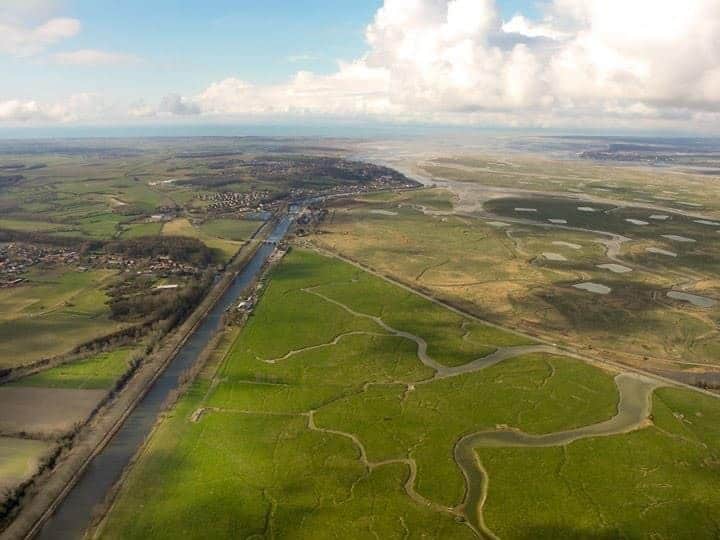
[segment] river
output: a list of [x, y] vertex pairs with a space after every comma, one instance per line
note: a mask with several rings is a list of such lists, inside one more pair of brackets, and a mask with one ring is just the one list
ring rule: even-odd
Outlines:
[[255, 279], [274, 250], [274, 243], [283, 239], [291, 223], [291, 217], [285, 216], [277, 224], [265, 243], [260, 247], [204, 319], [193, 332], [179, 351], [102, 451], [93, 458], [77, 482], [43, 525], [36, 537], [43, 540], [79, 540], [90, 524], [94, 508], [104, 501], [111, 488], [120, 478], [123, 471], [150, 433], [169, 394], [180, 385], [180, 377], [193, 364], [212, 337], [219, 329], [223, 313], [232, 306], [240, 295]]

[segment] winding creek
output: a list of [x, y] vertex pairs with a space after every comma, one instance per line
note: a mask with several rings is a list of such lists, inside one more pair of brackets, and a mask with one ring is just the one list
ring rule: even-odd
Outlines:
[[[426, 499], [414, 489], [417, 467], [412, 458], [389, 460], [385, 462], [373, 463], [368, 461], [365, 447], [355, 434], [340, 431], [318, 428], [314, 422], [314, 411], [309, 411], [309, 428], [349, 438], [359, 448], [361, 462], [369, 469], [391, 463], [404, 463], [410, 468], [410, 474], [405, 485], [405, 492], [415, 501], [434, 510], [465, 517], [469, 526], [482, 538], [497, 538], [485, 524], [482, 512], [487, 493], [488, 476], [474, 452], [481, 447], [544, 447], [563, 446], [582, 439], [618, 435], [641, 429], [649, 425], [652, 408], [652, 395], [655, 389], [667, 384], [659, 380], [639, 373], [628, 372], [617, 374], [614, 380], [619, 394], [617, 414], [605, 421], [568, 430], [537, 435], [510, 428], [471, 433], [459, 439], [454, 448], [454, 460], [461, 470], [466, 482], [465, 500], [456, 508], [445, 508]], [[532, 353], [567, 354], [554, 347], [545, 345], [505, 347], [498, 348], [495, 352], [460, 366], [449, 367], [440, 363], [428, 355], [426, 341], [420, 336], [393, 328], [380, 317], [356, 311], [345, 304], [322, 294], [312, 288], [303, 290], [339, 307], [354, 316], [371, 320], [392, 335], [413, 341], [417, 346], [416, 352], [418, 360], [435, 371], [434, 377], [408, 386], [408, 391], [412, 391], [417, 385], [430, 383], [435, 380], [479, 371], [505, 360]], [[305, 351], [335, 345], [346, 336], [362, 334], [377, 335], [371, 332], [349, 332], [340, 335], [328, 343], [291, 351], [283, 357], [266, 361], [272, 364]]]
[[112, 487], [120, 478], [124, 470], [150, 433], [170, 393], [180, 386], [183, 373], [191, 366], [219, 328], [223, 313], [229, 308], [258, 275], [274, 250], [274, 244], [284, 238], [291, 223], [290, 216], [284, 216], [276, 225], [266, 241], [259, 248], [200, 324], [196, 328], [170, 363], [153, 384], [108, 443], [90, 462], [85, 470], [38, 532], [35, 537], [44, 540], [78, 540], [91, 523], [93, 509], [104, 501]]
[[610, 419], [599, 423], [564, 431], [539, 435], [528, 434], [518, 430], [506, 429], [473, 433], [465, 436], [458, 441], [454, 449], [454, 459], [461, 469], [466, 480], [466, 498], [461, 506], [470, 524], [485, 537], [496, 538], [483, 522], [482, 509], [486, 498], [489, 477], [475, 454], [476, 449], [484, 447], [546, 447], [563, 446], [582, 439], [623, 434], [648, 426], [652, 403], [651, 398], [654, 390], [664, 383], [636, 373], [621, 373], [614, 378], [619, 392], [619, 400], [617, 414]]

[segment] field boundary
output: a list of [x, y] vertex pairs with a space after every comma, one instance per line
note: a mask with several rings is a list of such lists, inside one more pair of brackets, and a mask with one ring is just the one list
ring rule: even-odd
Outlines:
[[[193, 332], [212, 309], [262, 243], [257, 241], [250, 241], [243, 246], [226, 268], [225, 275], [216, 283], [190, 317], [171, 335], [164, 340], [168, 346], [173, 339], [178, 339], [169, 351], [161, 352], [159, 357], [143, 365], [116, 399], [107, 405], [105, 410], [96, 415], [94, 422], [85, 424], [79, 437], [85, 437], [74, 446], [48, 474], [47, 482], [35, 483], [35, 488], [26, 504], [22, 504], [19, 512], [4, 531], [0, 532], [0, 539], [33, 538], [76, 483], [91, 462], [105, 447], [172, 360]], [[257, 236], [269, 234], [277, 219], [271, 219], [258, 229]]]

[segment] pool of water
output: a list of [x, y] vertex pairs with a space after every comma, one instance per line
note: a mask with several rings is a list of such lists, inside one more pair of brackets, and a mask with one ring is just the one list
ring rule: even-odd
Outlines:
[[572, 286], [577, 289], [583, 290], [597, 294], [606, 295], [608, 294], [613, 290], [609, 287], [601, 284], [590, 282], [584, 282]]
[[667, 294], [668, 297], [673, 299], [687, 302], [697, 307], [708, 308], [715, 306], [718, 302], [712, 298], [679, 291], [669, 291]]

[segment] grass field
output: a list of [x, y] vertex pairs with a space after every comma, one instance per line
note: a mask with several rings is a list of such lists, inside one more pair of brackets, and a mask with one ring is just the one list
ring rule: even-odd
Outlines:
[[[257, 536], [304, 538], [399, 538], [403, 537], [472, 538], [474, 534], [454, 508], [464, 498], [464, 480], [452, 457], [454, 442], [465, 433], [509, 423], [534, 434], [602, 421], [614, 414], [618, 396], [611, 375], [573, 359], [545, 354], [525, 354], [482, 370], [432, 381], [434, 370], [419, 361], [417, 345], [364, 315], [379, 316], [390, 328], [420, 335], [428, 342], [428, 354], [446, 365], [462, 365], [499, 347], [530, 342], [473, 322], [345, 263], [297, 250], [292, 252], [276, 271], [260, 303], [214, 376], [209, 372], [200, 378], [161, 424], [129, 476], [101, 532], [101, 538], [245, 538]], [[409, 473], [415, 469], [418, 475], [407, 488]]]
[[200, 230], [207, 235], [233, 241], [247, 241], [257, 230], [262, 224], [262, 222], [249, 220], [227, 219], [216, 219], [207, 221], [200, 226]]
[[23, 481], [31, 477], [36, 471], [40, 461], [49, 451], [52, 444], [47, 442], [15, 438], [0, 437], [0, 502], [4, 497], [3, 491], [14, 487]]
[[121, 238], [125, 239], [128, 238], [136, 238], [144, 236], [151, 236], [160, 235], [162, 228], [162, 223], [149, 222], [151, 223], [139, 223], [127, 225], [121, 234]]
[[10, 384], [14, 386], [24, 386], [50, 388], [92, 389], [110, 389], [123, 374], [129, 369], [131, 360], [134, 350], [130, 348], [123, 348], [105, 353], [101, 353], [85, 359], [61, 365], [21, 379]]
[[28, 284], [0, 291], [0, 367], [10, 367], [25, 364], [48, 357], [68, 352], [78, 345], [120, 329], [122, 325], [109, 319], [109, 307], [105, 304], [107, 297], [102, 288], [115, 273], [109, 270], [82, 272], [69, 270], [30, 274]]
[[192, 225], [188, 219], [184, 218], [178, 218], [165, 224], [162, 229], [162, 234], [166, 235], [185, 236], [198, 239], [210, 248], [216, 251], [220, 259], [224, 261], [228, 261], [235, 255], [243, 243], [213, 236]]
[[490, 477], [485, 516], [488, 525], [502, 538], [698, 538], [717, 538], [720, 495], [717, 485], [720, 468], [720, 406], [718, 400], [682, 390], [661, 389], [656, 392], [653, 411], [654, 426], [628, 435], [582, 440], [564, 447], [527, 449], [510, 448], [498, 449], [482, 448], [477, 452]]

